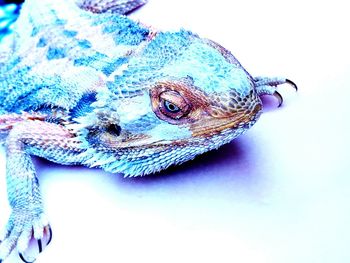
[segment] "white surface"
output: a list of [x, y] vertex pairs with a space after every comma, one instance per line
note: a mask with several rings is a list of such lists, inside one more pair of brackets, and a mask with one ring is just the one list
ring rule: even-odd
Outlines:
[[[290, 262], [350, 262], [350, 232], [349, 155], [350, 143], [349, 139], [350, 51], [348, 5], [343, 1], [255, 1], [227, 1], [149, 0], [149, 4], [133, 15], [146, 23], [161, 28], [175, 28], [184, 27], [216, 41], [232, 51], [252, 75], [285, 75], [297, 83], [300, 90], [296, 95], [288, 86], [280, 87], [286, 101], [282, 108], [275, 109], [273, 100], [268, 100], [267, 111], [250, 131], [229, 145], [177, 168], [163, 172], [161, 176], [133, 179], [127, 179], [97, 170], [78, 167], [64, 167], [36, 159], [45, 204], [54, 232], [53, 242], [39, 258], [37, 262], [214, 262], [267, 262], [271, 263]], [[4, 154], [1, 154], [0, 199], [1, 214], [0, 223], [5, 224], [8, 214], [5, 189]]]

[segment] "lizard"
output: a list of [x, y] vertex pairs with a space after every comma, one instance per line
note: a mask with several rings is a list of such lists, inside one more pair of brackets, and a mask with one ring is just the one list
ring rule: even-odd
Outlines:
[[271, 95], [277, 98], [280, 106], [284, 100], [277, 89], [280, 84], [289, 84], [297, 90], [295, 83], [284, 77], [252, 77], [232, 53], [217, 43], [185, 29], [174, 31], [161, 31], [125, 16], [145, 4], [144, 0], [26, 0], [22, 6], [17, 21], [13, 23], [12, 31], [0, 45], [0, 138], [6, 150], [6, 182], [11, 213], [0, 243], [0, 262], [8, 257], [12, 251], [17, 250], [23, 261], [28, 262], [24, 256], [31, 238], [36, 239], [41, 253], [43, 237], [51, 240], [52, 231], [44, 209], [32, 156], [36, 156], [65, 165], [81, 165], [101, 168], [110, 173], [121, 173], [125, 176], [141, 176], [157, 172], [192, 159], [201, 154], [227, 144], [253, 126], [261, 115], [263, 108], [261, 95]]

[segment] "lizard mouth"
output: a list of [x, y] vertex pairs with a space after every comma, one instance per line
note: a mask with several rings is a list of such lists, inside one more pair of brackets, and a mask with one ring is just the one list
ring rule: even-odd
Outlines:
[[237, 112], [233, 115], [228, 117], [218, 118], [214, 118], [206, 119], [196, 124], [192, 125], [191, 129], [193, 137], [197, 137], [210, 136], [220, 133], [225, 130], [230, 129], [247, 129], [253, 125], [257, 121], [261, 114], [262, 107], [261, 104], [256, 104], [252, 111], [248, 112], [243, 111], [241, 112]]

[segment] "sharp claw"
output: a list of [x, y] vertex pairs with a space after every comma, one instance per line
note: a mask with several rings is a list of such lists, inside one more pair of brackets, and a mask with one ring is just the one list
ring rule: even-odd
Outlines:
[[[19, 256], [21, 260], [25, 263], [31, 263], [35, 262], [35, 258], [33, 261], [30, 261], [26, 260], [22, 253], [19, 253]], [[40, 239], [37, 240], [39, 253], [41, 253], [43, 250], [42, 244], [42, 240]], [[50, 226], [48, 228], [49, 234], [49, 238], [47, 244], [47, 245], [51, 242], [52, 238], [52, 230]], [[0, 262], [1, 263], [2, 263], [1, 259]]]
[[[47, 245], [49, 245], [52, 239], [52, 230], [50, 226], [49, 227], [49, 234], [50, 236], [48, 242], [47, 240]], [[1, 262], [0, 261], [0, 263], [1, 263]]]
[[41, 239], [39, 239], [37, 240], [39, 253], [43, 252], [42, 251], [42, 243]]
[[278, 108], [279, 106], [280, 108], [283, 103], [283, 98], [281, 94], [279, 92], [275, 91], [273, 94], [273, 96], [277, 98], [279, 102]]
[[292, 81], [288, 79], [286, 79], [286, 83], [291, 84], [289, 85], [293, 86], [293, 87], [297, 92], [298, 90], [298, 88], [296, 84]]
[[23, 253], [19, 253], [19, 256], [21, 260], [25, 263], [31, 263], [35, 262], [35, 258], [33, 261], [27, 261], [22, 254]]

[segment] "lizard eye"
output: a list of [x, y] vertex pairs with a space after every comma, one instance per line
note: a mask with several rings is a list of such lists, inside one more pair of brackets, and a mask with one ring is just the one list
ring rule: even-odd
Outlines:
[[172, 114], [180, 112], [181, 110], [178, 106], [171, 102], [163, 99], [161, 102], [162, 103], [161, 108], [166, 110], [169, 114]]
[[161, 113], [167, 117], [172, 119], [177, 120], [183, 117], [188, 114], [189, 108], [189, 106], [185, 100], [180, 94], [175, 91], [165, 91], [159, 95], [159, 109]]

